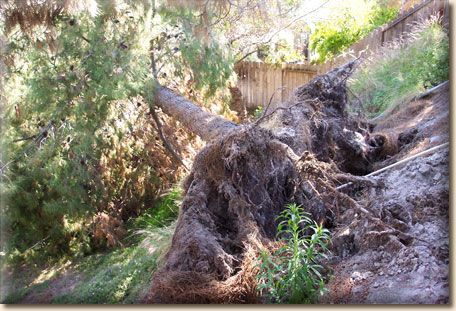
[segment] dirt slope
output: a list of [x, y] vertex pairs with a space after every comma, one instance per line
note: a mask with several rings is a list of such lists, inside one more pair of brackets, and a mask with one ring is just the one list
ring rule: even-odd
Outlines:
[[[331, 291], [326, 303], [385, 303], [426, 304], [449, 303], [449, 147], [447, 146], [435, 152], [408, 162], [399, 167], [384, 172], [373, 178], [382, 185], [374, 189], [364, 189], [358, 195], [358, 200], [372, 215], [381, 221], [373, 222], [352, 209], [348, 209], [341, 213], [337, 227], [333, 234], [333, 256], [331, 262], [333, 279], [329, 284]], [[388, 133], [398, 138], [398, 153], [376, 164], [377, 168], [393, 163], [429, 148], [449, 141], [449, 89], [446, 87], [417, 102], [413, 101], [397, 112], [377, 124], [373, 133]]]

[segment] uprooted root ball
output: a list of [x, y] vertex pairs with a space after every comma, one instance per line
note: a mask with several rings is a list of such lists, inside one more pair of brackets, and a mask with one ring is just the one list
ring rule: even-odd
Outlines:
[[310, 83], [297, 89], [289, 102], [251, 124], [232, 127], [214, 139], [196, 156], [191, 173], [184, 185], [185, 197], [182, 204], [171, 246], [163, 266], [156, 275], [145, 302], [150, 303], [232, 303], [255, 302], [259, 299], [255, 290], [256, 281], [252, 269], [258, 249], [271, 249], [277, 231], [277, 217], [287, 204], [296, 203], [317, 222], [330, 227], [341, 211], [350, 208], [360, 209], [354, 201], [337, 190], [337, 186], [348, 181], [353, 183], [366, 182], [366, 180], [343, 172], [361, 175], [368, 172], [367, 145], [363, 140], [368, 129], [349, 117], [346, 110], [345, 82], [355, 66], [353, 62], [325, 74], [315, 77]]
[[[276, 235], [277, 225], [276, 218], [286, 205], [293, 202], [302, 205], [305, 211], [309, 212], [315, 220], [321, 223], [331, 216], [330, 209], [338, 194], [333, 187], [346, 179], [351, 178], [340, 172], [335, 165], [317, 161], [309, 152], [304, 152], [300, 158], [289, 147], [278, 140], [270, 130], [252, 126], [242, 126], [206, 146], [196, 157], [191, 174], [184, 185], [186, 194], [183, 202], [170, 249], [163, 267], [156, 275], [146, 301], [150, 303], [214, 303], [253, 302], [259, 299], [254, 289], [256, 284], [252, 267], [257, 250], [271, 244]], [[233, 281], [242, 278], [242, 282]]]

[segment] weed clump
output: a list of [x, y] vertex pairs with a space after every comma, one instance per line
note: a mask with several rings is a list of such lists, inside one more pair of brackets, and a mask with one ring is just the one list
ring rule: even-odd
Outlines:
[[[328, 231], [307, 216], [300, 206], [294, 204], [290, 204], [283, 210], [278, 218], [283, 220], [279, 223], [277, 236], [281, 238], [283, 245], [270, 256], [267, 251], [260, 251], [261, 257], [261, 263], [259, 264], [260, 272], [257, 276], [259, 281], [258, 289], [266, 298], [268, 302], [275, 303], [318, 303], [319, 299], [327, 289], [325, 286], [325, 279], [321, 273], [322, 267], [319, 262], [322, 258], [327, 258], [326, 252], [328, 251], [326, 244], [329, 240]], [[310, 229], [315, 232], [311, 235], [306, 235], [305, 232]]]

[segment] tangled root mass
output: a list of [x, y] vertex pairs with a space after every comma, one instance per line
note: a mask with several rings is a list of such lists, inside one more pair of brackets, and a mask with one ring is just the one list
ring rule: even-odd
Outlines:
[[359, 123], [349, 118], [346, 109], [345, 81], [351, 73], [354, 63], [350, 63], [325, 75], [314, 78], [310, 83], [295, 90], [292, 100], [255, 123], [236, 127], [206, 145], [195, 158], [192, 170], [184, 185], [184, 198], [170, 249], [166, 256], [164, 265], [156, 275], [146, 299], [147, 303], [251, 303], [260, 301], [255, 290], [254, 265], [257, 250], [269, 247], [276, 236], [277, 224], [276, 218], [288, 203], [300, 204], [317, 222], [330, 224], [340, 196], [335, 187], [346, 181], [356, 181], [357, 177], [347, 173], [362, 174], [369, 171], [368, 146], [359, 138], [365, 135], [366, 129], [361, 128]]

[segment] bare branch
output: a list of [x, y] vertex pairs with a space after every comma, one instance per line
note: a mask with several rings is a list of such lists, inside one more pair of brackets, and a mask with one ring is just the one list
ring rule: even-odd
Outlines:
[[[229, 0], [226, 1], [230, 4], [230, 5], [235, 7], [242, 11], [246, 10], [250, 10], [254, 9], [258, 7], [260, 2], [254, 5], [249, 7], [247, 6], [245, 7], [241, 6], [238, 4], [233, 3], [233, 1]], [[251, 1], [247, 2], [250, 3], [250, 2]]]
[[174, 150], [164, 135], [162, 131], [162, 125], [159, 119], [155, 110], [155, 105], [152, 105], [154, 106], [150, 108], [150, 113], [152, 116], [157, 126], [157, 131], [159, 135], [160, 138], [164, 144], [165, 147], [179, 163], [183, 165], [183, 166], [188, 172], [189, 170], [188, 168], [183, 161], [179, 156]]
[[274, 36], [275, 37], [278, 34], [283, 30], [286, 29], [295, 23], [299, 20], [312, 13], [316, 11], [322, 7], [330, 1], [328, 0], [325, 1], [325, 2], [318, 7], [298, 17], [293, 20], [288, 24], [285, 26], [278, 29], [270, 38], [267, 42], [270, 42]]
[[264, 115], [266, 115], [271, 103], [274, 96], [277, 91], [285, 89], [288, 86], [283, 86], [278, 88], [277, 88], [272, 94], [270, 98], [267, 106], [263, 114]]
[[[167, 63], [179, 50], [180, 49], [175, 49], [173, 53], [168, 56], [168, 57], [162, 64], [158, 70], [156, 70], [156, 74], [158, 77], [158, 75], [162, 69]], [[152, 65], [153, 67], [156, 66], [155, 61], [153, 55], [152, 56]], [[154, 72], [155, 74], [155, 69]]]

